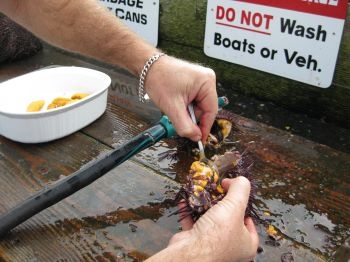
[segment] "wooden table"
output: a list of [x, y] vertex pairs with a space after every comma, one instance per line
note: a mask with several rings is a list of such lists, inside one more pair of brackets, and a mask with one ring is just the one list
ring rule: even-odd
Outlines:
[[[163, 140], [114, 169], [92, 184], [31, 218], [16, 228], [0, 242], [0, 261], [141, 261], [167, 246], [168, 239], [180, 229], [176, 216], [168, 216], [177, 209], [171, 202], [177, 192], [191, 162], [187, 155], [179, 153], [178, 160], [160, 159], [159, 154], [176, 147], [176, 140]], [[256, 205], [260, 216], [267, 223], [257, 223], [262, 250], [255, 261], [280, 261], [282, 255], [291, 252], [295, 261], [326, 261], [337, 251], [350, 235], [350, 186], [349, 181], [350, 155], [251, 120], [236, 116], [236, 122], [243, 132], [235, 134], [237, 150], [248, 152], [254, 160], [254, 177], [258, 187], [256, 194]], [[0, 212], [4, 212], [41, 189], [71, 174], [89, 162], [123, 143], [152, 125], [160, 114], [153, 106], [144, 107], [126, 95], [113, 93], [120, 87], [120, 82], [130, 83], [131, 90], [135, 85], [135, 80], [123, 71], [79, 57], [73, 56], [46, 46], [43, 51], [32, 58], [0, 67], [0, 81], [50, 65], [72, 65], [88, 67], [106, 72], [113, 80], [107, 109], [103, 116], [87, 127], [65, 138], [42, 144], [20, 144], [0, 136]], [[271, 239], [266, 229], [269, 224], [277, 230], [277, 239]], [[136, 104], [134, 112], [118, 106], [117, 102], [125, 106]]]

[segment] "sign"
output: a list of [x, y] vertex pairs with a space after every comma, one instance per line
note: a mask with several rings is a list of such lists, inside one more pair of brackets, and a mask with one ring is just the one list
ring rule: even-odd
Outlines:
[[205, 55], [274, 74], [323, 88], [329, 87], [332, 82], [347, 11], [348, 1], [343, 0], [230, 0], [208, 0], [204, 47]]
[[150, 43], [154, 46], [157, 46], [158, 42], [158, 35], [159, 13], [159, 0], [99, 0], [102, 5], [106, 7], [131, 29]]

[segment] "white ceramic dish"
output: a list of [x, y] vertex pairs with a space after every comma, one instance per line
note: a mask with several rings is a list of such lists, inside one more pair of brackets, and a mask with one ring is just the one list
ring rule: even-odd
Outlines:
[[[35, 143], [46, 142], [60, 138], [68, 135], [79, 130], [92, 122], [102, 115], [106, 109], [108, 88], [111, 84], [111, 80], [109, 76], [102, 72], [86, 68], [78, 67], [69, 67], [63, 66], [44, 69], [32, 72], [0, 83], [0, 134], [12, 140], [25, 143]], [[90, 95], [76, 102], [58, 108], [47, 110], [47, 106], [54, 98], [61, 97], [69, 97], [73, 94], [82, 92], [91, 94]], [[45, 104], [42, 110], [38, 112], [26, 112], [28, 105], [32, 102], [37, 100], [45, 100]]]

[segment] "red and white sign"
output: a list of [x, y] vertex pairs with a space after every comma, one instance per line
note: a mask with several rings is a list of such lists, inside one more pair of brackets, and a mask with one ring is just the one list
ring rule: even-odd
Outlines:
[[204, 48], [205, 54], [209, 56], [292, 79], [309, 84], [325, 88], [330, 86], [332, 82], [347, 11], [348, 1], [343, 0], [219, 0], [208, 0]]

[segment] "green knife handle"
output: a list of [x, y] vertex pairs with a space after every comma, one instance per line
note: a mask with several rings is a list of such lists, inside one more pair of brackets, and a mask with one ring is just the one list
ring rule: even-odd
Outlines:
[[[163, 115], [160, 120], [159, 123], [160, 124], [163, 126], [166, 131], [166, 138], [171, 138], [175, 136], [176, 135], [176, 131], [173, 125], [169, 119], [166, 115]], [[223, 96], [218, 98], [218, 106], [221, 107], [228, 105], [229, 101], [226, 96]]]

